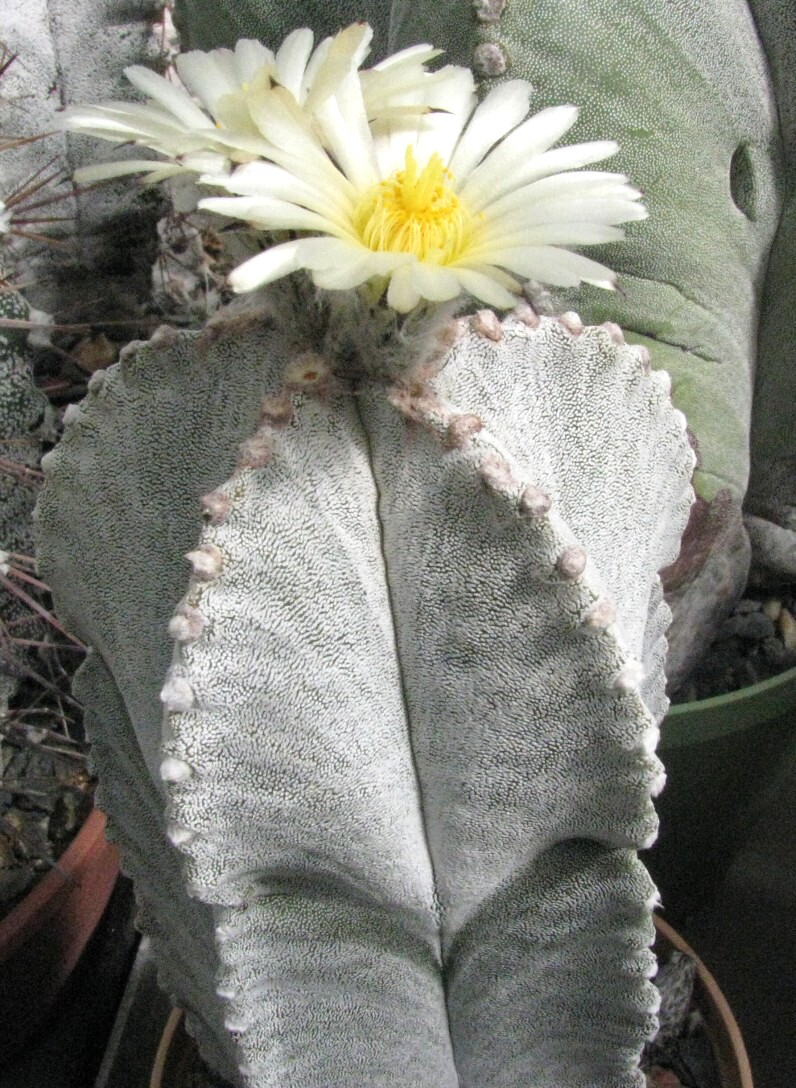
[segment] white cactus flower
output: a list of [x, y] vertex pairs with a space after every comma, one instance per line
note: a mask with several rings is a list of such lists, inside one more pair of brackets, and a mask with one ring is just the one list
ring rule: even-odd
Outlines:
[[[113, 102], [100, 106], [74, 106], [63, 112], [63, 124], [68, 130], [121, 144], [130, 142], [163, 155], [167, 161], [140, 159], [104, 163], [79, 169], [74, 176], [82, 184], [135, 173], [146, 173], [149, 183], [180, 173], [227, 173], [235, 164], [268, 157], [271, 149], [258, 123], [272, 87], [282, 87], [311, 117], [316, 104], [334, 91], [339, 80], [360, 67], [368, 52], [373, 30], [361, 22], [321, 42], [313, 52], [313, 32], [302, 28], [290, 33], [276, 54], [256, 40], [239, 40], [234, 50], [191, 51], [176, 58], [176, 68], [181, 84], [136, 64], [124, 70], [129, 81], [149, 98], [148, 103]], [[425, 44], [404, 50], [360, 76], [368, 120], [384, 119], [417, 114], [434, 107], [436, 99], [443, 95], [450, 68], [430, 74], [424, 65], [441, 52]]]
[[6, 234], [11, 231], [12, 221], [12, 210], [0, 199], [0, 235]]
[[498, 308], [513, 306], [524, 279], [571, 287], [583, 281], [611, 289], [616, 277], [610, 269], [564, 247], [604, 243], [624, 237], [618, 224], [647, 217], [647, 213], [625, 175], [578, 169], [613, 155], [619, 148], [614, 141], [598, 141], [550, 149], [575, 123], [577, 108], [567, 105], [549, 108], [528, 118], [531, 85], [523, 80], [506, 81], [477, 104], [471, 71], [451, 68], [433, 113], [370, 120], [364, 96], [364, 83], [352, 61], [333, 94], [316, 103], [311, 117], [284, 88], [273, 88], [256, 120], [269, 145], [268, 162], [249, 162], [225, 177], [209, 174], [199, 180], [236, 194], [200, 200], [199, 207], [245, 221], [262, 230], [302, 232], [244, 262], [229, 276], [233, 289], [244, 292], [306, 268], [319, 288], [348, 289], [370, 282], [387, 290], [387, 305], [406, 313], [422, 301], [443, 302], [465, 293]]

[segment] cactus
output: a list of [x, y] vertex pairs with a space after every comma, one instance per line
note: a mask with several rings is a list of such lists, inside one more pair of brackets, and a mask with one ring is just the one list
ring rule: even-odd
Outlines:
[[[615, 163], [643, 189], [652, 216], [652, 227], [596, 255], [622, 272], [622, 294], [608, 298], [588, 285], [557, 295], [555, 309], [575, 308], [588, 322], [617, 321], [633, 342], [648, 347], [653, 365], [672, 373], [674, 402], [686, 415], [698, 449], [697, 497], [680, 561], [666, 576], [667, 596], [674, 610], [667, 670], [672, 690], [680, 686], [745, 585], [751, 552], [740, 514], [750, 472], [749, 453], [758, 328], [762, 312], [759, 400], [754, 429], [758, 468], [751, 509], [792, 528], [792, 489], [793, 430], [787, 412], [788, 355], [793, 338], [788, 319], [789, 218], [783, 220], [776, 249], [772, 250], [788, 174], [783, 146], [794, 101], [786, 52], [792, 25], [776, 0], [693, 6], [688, 12], [650, 0], [627, 0], [598, 11], [590, 0], [511, 0], [457, 0], [420, 6], [375, 0], [355, 12], [376, 26], [376, 54], [427, 39], [445, 49], [447, 61], [473, 65], [486, 89], [502, 79], [526, 78], [536, 87], [535, 109], [569, 100], [588, 105], [572, 134], [573, 142], [615, 133], [623, 149]], [[271, 0], [251, 0], [233, 7], [218, 0], [176, 0], [176, 15], [187, 42], [205, 49], [227, 43], [243, 33], [278, 41], [285, 26], [312, 25], [329, 32], [352, 16], [347, 3], [278, 5]], [[771, 52], [781, 120], [763, 47]], [[778, 462], [774, 495], [768, 458]], [[770, 254], [773, 261], [764, 298], [763, 287]]]
[[[53, 414], [47, 399], [36, 386], [25, 345], [26, 331], [0, 327], [0, 504], [0, 548], [3, 552], [33, 553], [32, 515], [39, 475], [38, 470], [43, 440], [54, 438]], [[13, 643], [12, 630], [5, 624], [14, 623], [17, 637], [40, 637], [40, 622], [7, 588], [0, 588], [0, 621], [2, 648], [0, 655], [0, 716], [6, 702], [16, 687], [16, 679], [24, 670], [26, 654]], [[28, 319], [29, 309], [21, 295], [4, 282], [0, 294], [0, 317], [11, 321]], [[5, 555], [0, 553], [0, 571], [5, 566]]]
[[639, 1086], [638, 1052], [655, 1028], [649, 910], [656, 894], [635, 852], [653, 839], [656, 823], [650, 797], [663, 783], [654, 747], [663, 710], [664, 630], [668, 616], [656, 571], [674, 557], [691, 502], [692, 453], [664, 374], [650, 371], [645, 350], [625, 345], [617, 326], [583, 327], [574, 314], [541, 319], [526, 305], [502, 322], [489, 311], [432, 325], [419, 315], [382, 330], [354, 295], [322, 303], [280, 285], [221, 314], [200, 334], [163, 329], [92, 380], [86, 404], [69, 412], [63, 441], [44, 461], [48, 480], [39, 504], [40, 564], [64, 620], [95, 648], [79, 679], [111, 827], [120, 842], [172, 993], [189, 1009], [197, 1039], [211, 1063], [248, 1086], [360, 1085]]
[[[57, 249], [36, 246], [17, 253], [14, 262], [16, 280], [33, 283], [28, 296], [39, 309], [65, 316], [77, 312], [80, 318], [130, 314], [136, 299], [146, 296], [155, 245], [151, 238], [159, 200], [138, 194], [123, 184], [100, 190], [77, 189], [69, 184], [68, 175], [97, 156], [94, 143], [57, 132], [59, 112], [65, 103], [98, 94], [110, 99], [129, 95], [122, 74], [125, 63], [157, 63], [158, 50], [152, 28], [160, 7], [155, 0], [134, 0], [119, 7], [102, 0], [49, 0], [45, 5], [4, 5], [2, 42], [16, 59], [2, 78], [2, 132], [5, 137], [41, 137], [4, 152], [0, 199], [13, 188], [50, 177], [50, 184], [43, 195], [60, 199], [33, 215], [57, 217], [58, 221], [41, 228], [69, 243]], [[103, 297], [95, 298], [97, 272], [102, 271]]]

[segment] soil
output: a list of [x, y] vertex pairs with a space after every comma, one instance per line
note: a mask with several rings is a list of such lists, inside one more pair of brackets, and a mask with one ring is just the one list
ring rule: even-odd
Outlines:
[[91, 810], [95, 782], [87, 768], [87, 747], [83, 739], [81, 711], [68, 692], [75, 661], [65, 670], [54, 649], [35, 665], [46, 675], [25, 677], [9, 704], [9, 711], [0, 724], [0, 918], [14, 908], [35, 884], [57, 862], [79, 830]]
[[796, 585], [784, 585], [773, 589], [749, 590], [718, 630], [717, 635], [698, 668], [683, 687], [672, 696], [673, 704], [690, 702], [736, 691], [776, 675], [796, 665]]

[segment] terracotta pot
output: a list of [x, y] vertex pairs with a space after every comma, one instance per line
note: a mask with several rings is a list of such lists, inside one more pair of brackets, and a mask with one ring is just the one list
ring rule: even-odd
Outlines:
[[[709, 1037], [713, 1046], [720, 1075], [721, 1088], [754, 1088], [749, 1062], [739, 1029], [727, 1002], [713, 977], [690, 947], [668, 923], [655, 916], [656, 933], [655, 950], [662, 953], [673, 948], [685, 953], [695, 961], [697, 973], [694, 991], [694, 1001], [705, 1021]], [[149, 1088], [185, 1088], [190, 1082], [191, 1073], [201, 1066], [195, 1044], [185, 1031], [183, 1010], [175, 1009], [170, 1013], [156, 1054]]]
[[45, 1018], [62, 987], [72, 972], [104, 911], [119, 872], [118, 849], [104, 839], [105, 816], [95, 808], [57, 863], [0, 923], [0, 1022], [3, 1028], [0, 1038], [0, 1061], [5, 1061], [18, 1052]]
[[657, 932], [655, 946], [657, 952], [662, 953], [672, 948], [685, 953], [695, 961], [697, 974], [694, 991], [694, 1002], [705, 1020], [707, 1031], [715, 1053], [722, 1088], [753, 1088], [753, 1081], [747, 1053], [737, 1023], [727, 1002], [713, 977], [693, 950], [677, 932], [663, 919], [656, 916], [655, 921]]
[[661, 826], [657, 842], [643, 858], [661, 892], [667, 915], [676, 923], [715, 899], [720, 883], [754, 823], [796, 758], [796, 667], [770, 679], [729, 694], [672, 707], [663, 722], [658, 753], [666, 768], [668, 782], [656, 802]]

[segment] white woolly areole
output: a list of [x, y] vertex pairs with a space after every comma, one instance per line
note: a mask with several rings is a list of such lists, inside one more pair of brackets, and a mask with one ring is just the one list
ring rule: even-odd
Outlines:
[[176, 712], [186, 712], [192, 709], [195, 703], [195, 693], [189, 681], [181, 676], [169, 676], [160, 693], [160, 699], [167, 711]]
[[160, 773], [161, 779], [165, 782], [175, 783], [184, 782], [191, 778], [193, 770], [189, 764], [183, 760], [172, 757], [167, 757], [161, 762], [160, 769]]

